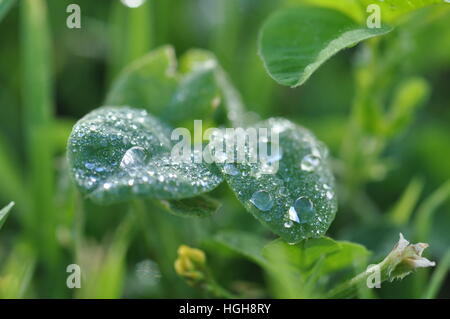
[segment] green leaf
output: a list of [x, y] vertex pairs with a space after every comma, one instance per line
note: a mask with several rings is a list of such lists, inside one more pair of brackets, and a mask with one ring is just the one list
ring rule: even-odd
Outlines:
[[427, 242], [430, 234], [431, 229], [435, 214], [438, 208], [450, 198], [450, 180], [448, 180], [436, 190], [418, 207], [416, 215], [414, 222], [415, 234], [418, 241]]
[[113, 84], [104, 105], [127, 105], [145, 109], [173, 125], [178, 126], [188, 120], [197, 119], [210, 119], [219, 107], [223, 104], [228, 116], [238, 117], [243, 108], [240, 99], [221, 68], [213, 54], [200, 50], [191, 50], [180, 58], [180, 66], [177, 70], [177, 63], [173, 47], [166, 46], [153, 51], [144, 57], [134, 62], [123, 71]]
[[334, 0], [287, 0], [288, 5], [312, 5], [316, 6], [329, 8], [341, 11], [342, 12], [356, 20], [361, 22], [364, 21], [367, 15], [364, 9], [361, 5], [360, 0], [342, 0], [338, 1]]
[[193, 161], [185, 162], [178, 162], [173, 160], [171, 154], [172, 144], [170, 138], [170, 128], [143, 110], [139, 110], [126, 107], [103, 107], [88, 114], [75, 125], [68, 142], [68, 158], [74, 180], [84, 194], [97, 203], [105, 204], [129, 200], [136, 197], [142, 197], [164, 199], [180, 199], [192, 197], [210, 191], [220, 184], [222, 180], [220, 174], [214, 166], [203, 163], [198, 164]]
[[11, 209], [14, 205], [16, 203], [12, 202], [0, 210], [0, 229], [2, 228]]
[[235, 127], [245, 126], [247, 122], [245, 108], [241, 97], [239, 93], [232, 84], [227, 74], [217, 62], [217, 58], [209, 51], [197, 49], [192, 49], [180, 58], [180, 70], [183, 74], [199, 68], [205, 65], [216, 65], [214, 66], [216, 80], [221, 92], [224, 106], [224, 110], [226, 113], [226, 117], [231, 124]]
[[407, 224], [417, 204], [423, 189], [424, 184], [422, 180], [414, 177], [411, 181], [400, 198], [389, 212], [387, 216], [390, 221], [396, 225], [401, 226]]
[[118, 77], [114, 82], [104, 104], [117, 106], [126, 105], [145, 109], [155, 115], [159, 115], [170, 102], [177, 88], [178, 82], [176, 71], [176, 60], [173, 48], [169, 46], [164, 46], [131, 63]]
[[213, 113], [220, 103], [220, 97], [219, 90], [215, 81], [215, 73], [213, 67], [206, 67], [198, 71], [192, 72], [184, 77], [181, 81], [177, 90], [169, 103], [162, 113], [161, 117], [168, 120], [171, 123], [183, 123], [183, 121], [188, 120], [205, 118], [210, 119]]
[[[382, 15], [382, 20], [389, 22], [395, 22], [399, 20], [403, 16], [411, 12], [427, 6], [438, 4], [446, 4], [446, 0], [416, 0], [412, 1], [406, 0], [386, 0], [382, 1], [377, 1], [376, 4], [380, 7]], [[364, 7], [374, 4], [374, 0], [359, 0]]]
[[208, 217], [218, 211], [221, 206], [220, 202], [210, 197], [205, 195], [195, 197], [178, 200], [162, 200], [161, 202], [165, 209], [174, 214], [179, 216], [186, 217]]
[[12, 8], [13, 4], [15, 4], [16, 0], [0, 0], [0, 21], [5, 17], [8, 11]]
[[237, 131], [236, 136], [251, 135], [251, 129], [266, 129], [270, 132], [277, 132], [280, 140], [276, 142], [273, 135], [264, 142], [259, 143], [260, 156], [266, 143], [267, 157], [261, 155], [258, 161], [251, 160], [251, 154], [255, 148], [247, 139], [245, 149], [245, 157], [235, 164], [227, 163], [218, 163], [227, 182], [243, 205], [256, 218], [285, 240], [294, 243], [306, 238], [319, 237], [326, 232], [334, 218], [337, 208], [337, 200], [334, 190], [334, 178], [327, 163], [328, 151], [325, 145], [316, 139], [310, 131], [287, 120], [279, 118], [273, 118], [260, 123], [244, 132]]
[[269, 272], [270, 278], [274, 289], [278, 297], [285, 298], [300, 298], [323, 297], [324, 293], [328, 288], [327, 284], [331, 276], [339, 272], [346, 270], [352, 270], [356, 266], [360, 266], [368, 260], [369, 252], [362, 246], [348, 242], [339, 242], [326, 237], [304, 240], [295, 245], [290, 245], [280, 240], [277, 240], [264, 247], [263, 254], [271, 268]]
[[422, 105], [426, 100], [430, 93], [430, 86], [426, 80], [418, 77], [411, 77], [401, 83], [395, 92], [388, 116], [387, 123], [387, 134], [390, 136], [397, 134], [410, 124], [418, 107]]
[[370, 29], [363, 25], [359, 25], [346, 15], [333, 9], [303, 6], [299, 7], [279, 10], [264, 23], [259, 38], [259, 53], [270, 76], [280, 84], [296, 87], [302, 84], [327, 60], [335, 54], [344, 49], [370, 38], [388, 33], [392, 29], [387, 26]]
[[[287, 262], [295, 269], [301, 272], [305, 275], [310, 275], [311, 270], [313, 270], [321, 275], [325, 275], [350, 267], [359, 261], [363, 261], [371, 254], [365, 247], [358, 244], [344, 241], [336, 241], [327, 237], [304, 240], [295, 245], [290, 245], [280, 240], [276, 240], [265, 247], [263, 252], [264, 256], [270, 260], [277, 255], [281, 253], [287, 257]], [[313, 268], [316, 263], [323, 259], [319, 267]]]
[[267, 261], [262, 254], [263, 249], [269, 242], [260, 237], [256, 236], [252, 234], [240, 231], [224, 231], [217, 234], [213, 239], [218, 243], [258, 264], [263, 267], [268, 268], [269, 266]]

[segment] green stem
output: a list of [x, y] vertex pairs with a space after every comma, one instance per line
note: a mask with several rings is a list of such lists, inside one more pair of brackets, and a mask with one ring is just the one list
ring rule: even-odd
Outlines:
[[[367, 284], [367, 279], [374, 274], [367, 270], [366, 270], [345, 282], [339, 285], [330, 291], [328, 295], [329, 298], [348, 298], [355, 297], [360, 289], [368, 289]], [[380, 280], [379, 285], [389, 279], [388, 270], [387, 272], [388, 264], [388, 259], [386, 258], [376, 266], [380, 272]]]
[[425, 299], [431, 299], [435, 298], [438, 294], [440, 289], [444, 283], [446, 276], [450, 269], [450, 248], [446, 253], [436, 269], [433, 274], [430, 281], [429, 285], [421, 298]]
[[[53, 121], [52, 83], [51, 76], [51, 48], [48, 24], [46, 2], [41, 0], [22, 0], [21, 7], [22, 71], [23, 89], [22, 93], [25, 134], [25, 144], [27, 153], [30, 187], [29, 187], [32, 206], [28, 213], [25, 227], [29, 238], [39, 250], [41, 257], [45, 264], [48, 277], [46, 281], [53, 287], [60, 286], [62, 289], [64, 281], [62, 277], [55, 281], [54, 274], [63, 274], [58, 267], [59, 249], [55, 234], [57, 221], [57, 216], [54, 200], [54, 185], [53, 148], [50, 129]], [[50, 289], [50, 296], [54, 293], [54, 289]]]

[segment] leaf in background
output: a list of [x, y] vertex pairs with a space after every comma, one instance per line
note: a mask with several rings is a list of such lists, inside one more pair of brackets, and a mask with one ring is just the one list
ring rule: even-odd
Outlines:
[[434, 218], [434, 216], [437, 210], [445, 201], [449, 200], [450, 196], [450, 179], [436, 190], [418, 207], [415, 219], [414, 221], [415, 235], [418, 241], [428, 241]]
[[395, 93], [388, 116], [387, 122], [386, 133], [390, 136], [397, 134], [410, 124], [418, 108], [423, 104], [430, 94], [430, 86], [426, 80], [418, 77], [412, 77], [414, 78], [409, 78], [401, 83]]
[[29, 289], [36, 266], [36, 253], [32, 247], [21, 241], [19, 241], [14, 247], [5, 263], [4, 262], [0, 276], [0, 299], [14, 299], [25, 298], [29, 295], [26, 294], [28, 289]]
[[389, 220], [393, 223], [398, 226], [406, 225], [408, 223], [411, 216], [414, 210], [422, 192], [424, 184], [422, 180], [417, 178], [413, 178], [403, 193], [400, 199], [396, 202], [394, 206], [389, 212], [387, 216]]
[[[279, 145], [277, 151], [270, 141], [259, 143], [260, 154], [264, 143], [270, 155], [265, 159], [261, 158], [255, 164], [250, 161], [254, 147], [246, 141], [245, 149], [246, 155], [243, 162], [234, 164], [227, 163], [217, 164], [221, 169], [226, 180], [241, 202], [249, 212], [262, 223], [269, 227], [272, 231], [290, 243], [294, 243], [306, 238], [319, 237], [326, 232], [334, 218], [337, 208], [337, 200], [334, 190], [334, 178], [328, 164], [328, 151], [325, 145], [317, 139], [310, 131], [287, 120], [279, 118], [273, 118], [255, 125], [255, 128], [264, 128], [279, 133]], [[274, 170], [277, 164], [279, 169]]]
[[364, 9], [361, 5], [360, 0], [338, 0], [340, 1], [332, 0], [287, 0], [288, 5], [312, 5], [316, 6], [329, 8], [341, 11], [342, 12], [351, 17], [357, 21], [364, 22], [367, 16]]
[[187, 120], [207, 118], [206, 119], [212, 118], [212, 115], [220, 103], [220, 94], [215, 79], [215, 73], [212, 66], [207, 66], [199, 70], [188, 74], [181, 80], [178, 87], [169, 104], [164, 109], [162, 112], [161, 117], [174, 124], [182, 123]]
[[177, 126], [193, 119], [211, 119], [219, 106], [223, 105], [231, 122], [237, 121], [239, 115], [242, 115], [243, 108], [240, 98], [228, 80], [213, 54], [200, 50], [191, 50], [180, 58], [180, 66], [177, 71], [177, 63], [173, 47], [165, 46], [152, 52], [128, 66], [114, 82], [104, 105], [127, 105], [145, 109], [173, 125]]
[[145, 111], [124, 107], [103, 107], [88, 114], [76, 124], [68, 141], [68, 157], [73, 176], [77, 184], [83, 193], [96, 202], [106, 204], [115, 202], [126, 201], [135, 197], [143, 197], [165, 199], [181, 199], [195, 196], [210, 191], [220, 184], [222, 180], [220, 174], [214, 166], [203, 163], [198, 164], [193, 162], [177, 162], [172, 159], [171, 154], [172, 145], [169, 138], [170, 134], [169, 128]]
[[127, 105], [145, 109], [155, 115], [160, 114], [165, 106], [169, 104], [176, 90], [178, 81], [176, 73], [176, 60], [173, 48], [169, 46], [165, 46], [155, 50], [127, 66], [113, 83], [112, 87], [108, 94], [104, 104], [114, 106]]
[[14, 205], [16, 203], [12, 202], [5, 207], [0, 210], [0, 230], [4, 224], [9, 213], [9, 212]]
[[23, 207], [23, 211], [29, 209], [29, 198], [22, 193], [25, 188], [23, 184], [23, 177], [18, 166], [18, 162], [14, 156], [12, 151], [7, 144], [0, 135], [0, 177], [1, 175], [0, 184], [0, 191], [5, 198], [18, 199], [20, 198], [20, 207]]
[[232, 84], [227, 74], [218, 63], [216, 57], [209, 51], [198, 49], [191, 49], [184, 54], [180, 59], [180, 71], [184, 74], [200, 68], [205, 65], [214, 65], [215, 75], [217, 83], [220, 89], [227, 118], [234, 127], [238, 127], [245, 126], [246, 122], [245, 109], [242, 99], [239, 93]]
[[0, 21], [6, 16], [7, 12], [11, 9], [13, 5], [16, 1], [17, 0], [0, 0]]
[[373, 0], [357, 0], [365, 7], [375, 3], [380, 6], [382, 14], [382, 20], [390, 22], [394, 22], [403, 16], [411, 12], [427, 6], [438, 4], [449, 4], [444, 0], [416, 0], [412, 1], [402, 0], [388, 0], [378, 1], [374, 2]]
[[364, 261], [370, 254], [368, 250], [363, 246], [355, 243], [343, 241], [336, 241], [326, 237], [304, 240], [295, 245], [290, 245], [280, 240], [276, 240], [268, 245], [264, 249], [264, 256], [270, 260], [282, 251], [287, 258], [288, 263], [295, 269], [305, 274], [309, 274], [310, 270], [312, 270], [315, 263], [322, 259], [320, 267], [313, 269], [321, 274], [319, 275], [324, 275], [350, 267], [360, 261]]
[[221, 206], [220, 202], [210, 197], [205, 195], [204, 195], [178, 200], [162, 200], [161, 202], [164, 208], [175, 215], [182, 216], [204, 217], [208, 217], [218, 211]]
[[214, 238], [215, 241], [237, 253], [241, 254], [250, 260], [260, 265], [260, 266], [268, 268], [269, 266], [266, 259], [263, 257], [262, 252], [263, 248], [268, 244], [268, 241], [262, 238], [252, 234], [240, 231], [224, 231], [217, 234]]
[[124, 281], [126, 274], [126, 258], [130, 243], [134, 233], [133, 231], [136, 224], [133, 214], [127, 214], [115, 232], [110, 242], [102, 244], [94, 244], [90, 242], [83, 242], [77, 253], [79, 259], [77, 262], [81, 267], [83, 275], [86, 280], [84, 280], [80, 289], [76, 289], [76, 298], [99, 299], [112, 299], [122, 297]]
[[[20, 5], [20, 14], [21, 28], [20, 39], [21, 45], [20, 52], [21, 57], [20, 62], [21, 71], [22, 122], [28, 186], [26, 190], [30, 199], [30, 211], [23, 215], [27, 234], [34, 237], [35, 240], [46, 244], [38, 246], [44, 262], [51, 268], [56, 267], [60, 254], [59, 246], [55, 235], [58, 219], [60, 215], [54, 204], [55, 185], [54, 172], [54, 148], [52, 134], [55, 106], [54, 107], [53, 74], [52, 65], [54, 61], [52, 55], [53, 51], [49, 25], [48, 8], [48, 1], [40, 0], [21, 0]], [[48, 280], [51, 285], [56, 281]]]
[[302, 84], [327, 60], [335, 54], [344, 49], [354, 45], [364, 40], [390, 32], [392, 28], [385, 26], [379, 28], [369, 29], [364, 25], [360, 25], [344, 14], [333, 9], [305, 6], [296, 8], [282, 9], [275, 13], [266, 21], [261, 30], [259, 40], [259, 53], [269, 74], [280, 84], [296, 87]]
[[263, 254], [271, 268], [269, 274], [274, 289], [278, 297], [283, 298], [302, 298], [321, 297], [327, 288], [326, 285], [328, 277], [339, 271], [348, 270], [367, 261], [369, 253], [363, 246], [348, 242], [339, 242], [327, 237], [308, 239], [302, 241], [296, 245], [290, 245], [280, 240], [277, 240], [264, 247]]

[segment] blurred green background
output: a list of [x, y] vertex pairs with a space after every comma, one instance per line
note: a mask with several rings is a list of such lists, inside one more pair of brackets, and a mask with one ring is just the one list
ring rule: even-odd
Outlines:
[[[283, 116], [309, 128], [330, 147], [340, 185], [340, 209], [328, 235], [336, 239], [348, 239], [364, 245], [374, 252], [374, 259], [378, 260], [388, 253], [401, 230], [407, 238], [429, 242], [428, 258], [440, 262], [450, 245], [450, 203], [444, 183], [450, 179], [450, 9], [432, 7], [418, 11], [385, 41], [385, 45], [400, 48], [392, 51], [399, 55], [384, 95], [391, 97], [403, 79], [419, 76], [426, 80], [430, 88], [430, 96], [413, 115], [406, 128], [383, 140], [384, 147], [371, 167], [375, 171], [367, 176], [356, 172], [366, 168], [353, 167], [355, 172], [341, 169], [342, 147], [357, 87], [352, 69], [362, 54], [360, 46], [345, 51], [329, 61], [301, 88], [291, 89], [276, 84], [267, 74], [257, 53], [257, 33], [265, 18], [276, 9], [296, 1], [268, 0], [148, 0], [135, 9], [127, 6], [125, 0], [18, 0], [0, 23], [0, 208], [12, 201], [16, 203], [7, 222], [0, 232], [0, 298], [82, 297], [101, 298], [137, 297], [154, 298], [205, 297], [209, 295], [188, 285], [176, 275], [173, 266], [179, 244], [200, 247], [206, 252], [211, 270], [222, 285], [246, 297], [278, 297], [267, 289], [267, 277], [260, 268], [212, 240], [214, 235], [223, 230], [241, 230], [270, 239], [275, 237], [247, 213], [226, 187], [221, 186], [213, 194], [223, 202], [220, 212], [206, 220], [192, 220], [169, 215], [149, 203], [137, 203], [138, 209], [132, 205], [98, 206], [82, 198], [69, 179], [65, 157], [66, 142], [73, 124], [85, 114], [101, 105], [113, 78], [129, 62], [164, 44], [173, 44], [178, 56], [190, 48], [203, 48], [213, 51], [239, 91], [248, 110], [257, 113], [262, 117]], [[384, 298], [420, 297], [426, 283], [425, 271], [399, 282], [385, 284], [377, 293]], [[390, 213], [412, 181], [410, 192], [403, 205], [412, 205], [408, 222], [388, 222]], [[71, 290], [66, 287], [66, 266], [73, 263], [80, 264], [83, 276], [82, 288]], [[81, 29], [66, 28], [66, 8], [71, 2], [81, 6]], [[438, 297], [450, 298], [450, 276], [446, 276]], [[417, 232], [421, 208], [429, 229], [423, 233]], [[370, 132], [367, 143], [351, 147], [371, 148]], [[345, 186], [347, 180], [357, 180], [355, 188]], [[441, 193], [432, 193], [442, 186]], [[140, 2], [128, 0], [128, 5]], [[423, 206], [434, 195], [434, 200]]]

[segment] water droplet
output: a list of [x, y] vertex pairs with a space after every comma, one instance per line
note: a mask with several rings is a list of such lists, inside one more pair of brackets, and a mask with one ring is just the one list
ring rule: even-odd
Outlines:
[[287, 228], [291, 228], [293, 225], [293, 221], [289, 220], [290, 221], [286, 221], [284, 224], [284, 227]]
[[279, 190], [279, 195], [284, 196], [286, 196], [290, 193], [288, 193], [288, 189], [286, 187], [282, 186]]
[[91, 170], [95, 169], [95, 165], [94, 163], [86, 162], [84, 166], [88, 169]]
[[239, 170], [232, 164], [228, 163], [224, 165], [224, 172], [229, 175], [235, 176], [239, 174]]
[[299, 219], [298, 223], [307, 223], [311, 221], [315, 213], [314, 206], [311, 200], [306, 197], [299, 197], [295, 202], [293, 207], [295, 212], [298, 214]]
[[327, 191], [326, 194], [327, 199], [331, 199], [330, 200], [334, 197], [334, 193], [331, 191]]
[[252, 196], [250, 200], [250, 201], [254, 206], [260, 210], [265, 211], [269, 211], [273, 206], [273, 201], [270, 194], [266, 191], [256, 191]]
[[320, 163], [320, 159], [318, 156], [311, 154], [309, 154], [304, 157], [301, 162], [301, 169], [309, 172], [314, 170], [318, 167]]
[[100, 173], [105, 171], [105, 168], [103, 167], [97, 167], [96, 166], [95, 171]]
[[300, 223], [300, 221], [296, 210], [294, 206], [290, 207], [290, 208], [288, 212], [289, 218], [289, 219], [292, 225], [292, 222]]
[[138, 146], [134, 146], [126, 151], [121, 161], [120, 166], [121, 168], [125, 169], [129, 168], [133, 168], [137, 166], [145, 165], [147, 157], [147, 151], [143, 148]]

